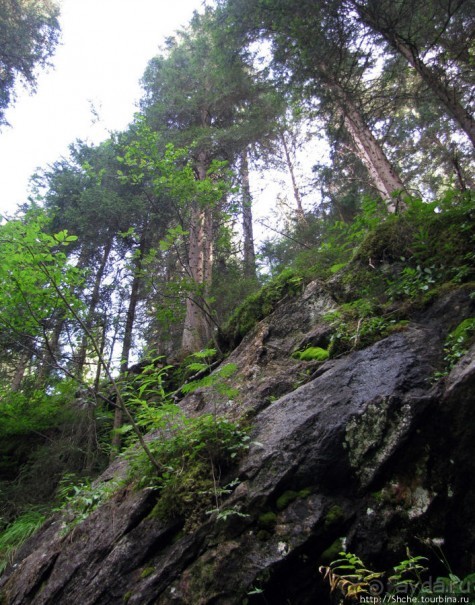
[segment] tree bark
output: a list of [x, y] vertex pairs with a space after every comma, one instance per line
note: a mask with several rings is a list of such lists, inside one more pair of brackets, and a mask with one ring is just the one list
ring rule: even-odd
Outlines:
[[382, 148], [364, 121], [353, 103], [347, 101], [346, 105], [343, 109], [344, 124], [354, 142], [358, 155], [366, 167], [374, 185], [385, 202], [389, 212], [393, 213], [402, 208], [400, 203], [393, 195], [395, 191], [400, 191], [404, 190], [404, 185], [387, 158]]
[[[192, 281], [192, 290], [187, 294], [185, 318], [182, 339], [182, 353], [189, 354], [200, 350], [207, 344], [212, 334], [209, 311], [206, 303], [207, 294], [212, 277], [213, 251], [213, 217], [212, 208], [207, 206], [202, 207], [195, 203], [191, 211], [189, 235], [188, 264], [189, 277]], [[196, 166], [197, 179], [205, 180], [207, 176], [208, 155], [203, 151], [198, 154]]]
[[290, 153], [288, 147], [286, 138], [283, 132], [280, 135], [280, 137], [284, 151], [286, 163], [288, 169], [292, 184], [293, 193], [297, 208], [296, 212], [298, 221], [304, 224], [305, 219], [300, 192], [296, 180], [294, 167]]
[[243, 244], [243, 256], [244, 274], [248, 279], [257, 280], [256, 271], [256, 261], [253, 232], [252, 198], [251, 196], [249, 176], [249, 165], [247, 148], [241, 152], [240, 173], [241, 178], [242, 198], [241, 210], [242, 214]]
[[356, 153], [368, 171], [371, 181], [384, 201], [389, 212], [394, 213], [406, 206], [399, 196], [394, 197], [395, 192], [400, 192], [405, 190], [404, 184], [388, 159], [382, 147], [376, 139], [367, 124], [357, 106], [344, 88], [332, 75], [325, 64], [319, 64], [320, 77], [333, 94], [333, 99], [343, 118], [345, 127], [354, 143]]
[[29, 363], [32, 357], [31, 353], [27, 352], [22, 354], [20, 358], [16, 367], [14, 375], [10, 387], [12, 391], [16, 392], [20, 390], [25, 373]]
[[395, 192], [404, 191], [405, 187], [399, 176], [390, 163], [383, 149], [370, 130], [356, 105], [341, 85], [329, 77], [326, 67], [321, 68], [327, 84], [334, 93], [334, 99], [343, 117], [344, 124], [355, 145], [356, 152], [368, 171], [371, 181], [385, 202], [389, 212], [394, 213], [404, 208], [404, 203], [399, 198], [394, 196]]
[[[147, 247], [147, 240], [148, 234], [146, 225], [142, 232], [135, 263], [129, 301], [126, 316], [126, 321], [122, 345], [120, 371], [122, 375], [126, 374], [128, 370], [129, 360], [133, 342], [133, 332], [141, 284], [142, 284], [142, 270], [143, 260]], [[122, 440], [121, 435], [118, 431], [122, 427], [123, 421], [123, 411], [121, 407], [117, 406], [114, 413], [110, 459], [113, 460], [120, 450]]]

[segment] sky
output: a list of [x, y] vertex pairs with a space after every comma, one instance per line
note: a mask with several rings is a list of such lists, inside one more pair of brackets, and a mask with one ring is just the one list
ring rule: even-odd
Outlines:
[[0, 133], [0, 214], [12, 214], [17, 206], [27, 201], [29, 179], [38, 167], [45, 167], [68, 153], [68, 146], [79, 138], [94, 144], [105, 140], [110, 132], [123, 130], [132, 121], [141, 93], [139, 81], [149, 60], [158, 53], [166, 37], [189, 22], [194, 10], [200, 10], [204, 0], [62, 0], [60, 21], [62, 30], [61, 41], [52, 60], [53, 68], [40, 72], [36, 94], [32, 95], [20, 88], [15, 105], [7, 110], [6, 118], [12, 127], [3, 127]]

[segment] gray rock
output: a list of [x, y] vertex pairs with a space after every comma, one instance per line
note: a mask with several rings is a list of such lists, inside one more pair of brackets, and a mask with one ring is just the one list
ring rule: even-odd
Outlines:
[[[26, 544], [15, 563], [0, 580], [3, 605], [34, 605], [178, 604], [182, 605], [259, 603], [308, 605], [329, 602], [328, 591], [316, 570], [340, 537], [371, 566], [381, 571], [404, 558], [407, 544], [414, 553], [428, 554], [423, 541], [437, 537], [445, 540], [444, 552], [459, 572], [468, 571], [475, 553], [474, 422], [475, 349], [460, 362], [445, 383], [433, 384], [434, 370], [442, 364], [444, 334], [471, 309], [467, 295], [455, 305], [447, 298], [419, 315], [406, 331], [397, 333], [365, 349], [313, 367], [301, 386], [295, 388], [298, 374], [309, 366], [290, 357], [295, 347], [319, 332], [322, 313], [331, 308], [332, 300], [314, 284], [300, 301], [288, 302], [259, 324], [228, 359], [239, 366], [235, 379], [241, 395], [226, 408], [232, 416], [241, 411], [253, 412], [253, 445], [233, 473], [241, 482], [223, 505], [247, 515], [220, 520], [208, 517], [193, 533], [182, 535], [183, 519], [168, 524], [150, 515], [157, 498], [153, 492], [123, 489], [65, 536], [57, 516]], [[182, 401], [190, 413], [212, 409], [216, 402], [204, 392]], [[115, 464], [114, 473], [123, 473], [124, 462]], [[111, 479], [110, 469], [103, 478]]]

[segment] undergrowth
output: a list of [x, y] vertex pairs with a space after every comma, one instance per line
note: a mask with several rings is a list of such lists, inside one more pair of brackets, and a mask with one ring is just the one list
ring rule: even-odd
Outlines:
[[[298, 283], [300, 288], [311, 280], [321, 279], [339, 304], [337, 310], [325, 318], [333, 329], [329, 350], [330, 356], [337, 356], [352, 350], [365, 347], [395, 331], [403, 330], [407, 324], [412, 312], [426, 305], [448, 286], [455, 288], [475, 281], [475, 198], [473, 192], [460, 193], [450, 189], [440, 200], [429, 203], [413, 198], [407, 200], [407, 210], [398, 215], [387, 215], [381, 205], [373, 200], [364, 199], [360, 214], [350, 223], [338, 221], [327, 226], [319, 235], [320, 243], [297, 253], [292, 262], [292, 273], [288, 268], [268, 285], [280, 283], [291, 275], [293, 283]], [[236, 335], [243, 337], [264, 314], [262, 300], [266, 293], [262, 290], [243, 302], [229, 321], [225, 330], [229, 342], [236, 342]], [[449, 342], [447, 355], [452, 346]]]
[[32, 510], [23, 514], [5, 528], [0, 534], [0, 575], [4, 571], [8, 564], [12, 562], [14, 556], [23, 543], [39, 529], [45, 520], [45, 516], [41, 512]]
[[166, 520], [179, 517], [186, 519], [184, 531], [191, 531], [205, 514], [213, 512], [222, 513], [222, 499], [230, 490], [229, 483], [223, 486], [223, 480], [241, 455], [249, 448], [250, 438], [247, 431], [234, 422], [209, 414], [194, 418], [187, 418], [178, 413], [167, 429], [168, 434], [166, 439], [156, 438], [150, 444], [153, 454], [163, 467], [163, 471], [157, 475], [142, 452], [136, 450], [127, 454], [131, 459], [130, 470], [130, 479], [136, 482], [137, 487], [156, 490], [158, 499], [152, 515]]
[[378, 605], [384, 603], [465, 603], [471, 605], [475, 602], [475, 572], [462, 579], [453, 574], [448, 563], [442, 553], [441, 561], [447, 570], [447, 575], [434, 578], [428, 575], [428, 558], [421, 556], [414, 556], [407, 549], [407, 557], [394, 566], [391, 572], [374, 571], [366, 566], [358, 556], [349, 552], [341, 551], [338, 558], [326, 566], [321, 566], [319, 570], [339, 605], [354, 603], [372, 603]]

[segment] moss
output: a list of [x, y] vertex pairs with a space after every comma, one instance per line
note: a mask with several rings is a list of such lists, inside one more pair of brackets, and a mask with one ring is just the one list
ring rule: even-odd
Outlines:
[[303, 351], [296, 351], [292, 356], [299, 359], [303, 361], [324, 361], [328, 359], [330, 355], [328, 350], [320, 347], [309, 347]]
[[326, 528], [330, 527], [342, 521], [345, 517], [344, 513], [342, 509], [339, 505], [333, 505], [328, 511], [325, 517], [324, 524]]
[[272, 535], [269, 531], [265, 530], [259, 530], [256, 535], [256, 539], [259, 541], [264, 542], [268, 540], [272, 537]]
[[289, 504], [299, 497], [298, 492], [291, 490], [287, 490], [278, 498], [276, 502], [276, 506], [278, 510], [282, 510], [286, 508]]
[[252, 294], [245, 299], [242, 304], [238, 306], [220, 332], [219, 337], [221, 348], [229, 350], [237, 345], [242, 339], [254, 326], [259, 321], [274, 311], [278, 303], [286, 296], [294, 296], [301, 291], [302, 283], [302, 277], [291, 269], [286, 269], [280, 274], [265, 285], [257, 292]]
[[282, 510], [286, 508], [294, 501], [299, 498], [306, 498], [312, 493], [312, 489], [309, 487], [303, 489], [299, 491], [289, 490], [285, 491], [276, 501], [276, 507], [278, 510]]
[[403, 253], [411, 243], [412, 234], [408, 227], [407, 222], [399, 216], [389, 216], [367, 234], [356, 253], [354, 259], [356, 261], [360, 261], [367, 266], [370, 263], [375, 266], [383, 262], [391, 262], [398, 261]]
[[339, 554], [343, 549], [344, 543], [344, 538], [339, 537], [335, 541], [324, 551], [323, 551], [319, 558], [322, 564], [328, 564], [337, 559]]
[[258, 519], [258, 522], [261, 527], [268, 528], [272, 528], [275, 524], [277, 520], [277, 516], [274, 512], [270, 511], [268, 511], [261, 514]]
[[153, 567], [145, 567], [140, 574], [140, 578], [143, 579], [149, 576], [155, 572], [155, 568]]
[[210, 588], [212, 586], [216, 575], [216, 562], [206, 553], [198, 559], [190, 569], [188, 590], [190, 597], [192, 603], [206, 603]]
[[123, 599], [122, 599], [124, 603], [127, 603], [130, 599], [131, 598], [133, 593], [132, 591], [128, 591], [123, 595]]
[[475, 318], [468, 318], [464, 320], [451, 332], [450, 337], [457, 341], [463, 341], [464, 343], [468, 341], [470, 337], [475, 331]]

